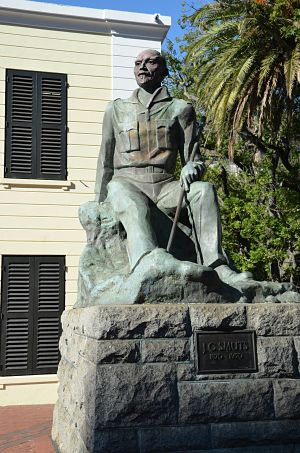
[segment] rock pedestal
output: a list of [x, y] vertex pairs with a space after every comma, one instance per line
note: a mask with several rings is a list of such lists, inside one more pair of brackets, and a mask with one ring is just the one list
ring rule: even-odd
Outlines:
[[91, 201], [82, 205], [79, 210], [80, 221], [87, 234], [87, 243], [81, 255], [79, 266], [78, 291], [75, 308], [81, 308], [98, 305], [122, 305], [151, 303], [229, 303], [262, 303], [267, 302], [280, 303], [285, 302], [300, 303], [300, 295], [291, 283], [258, 282], [253, 280], [242, 281], [232, 286], [221, 281], [214, 269], [194, 263], [196, 256], [194, 244], [191, 238], [191, 230], [182, 224], [177, 229], [172, 247], [171, 254], [166, 252], [167, 245], [172, 225], [171, 220], [153, 205], [151, 211], [151, 223], [159, 246], [141, 258], [134, 270], [131, 272], [127, 252], [127, 240], [125, 230], [114, 214], [110, 203], [106, 202], [97, 203]]
[[[168, 452], [253, 453], [300, 452], [300, 305], [291, 303], [283, 304], [264, 303], [260, 304], [178, 304], [99, 306], [70, 310], [63, 314], [63, 333], [60, 344], [62, 358], [59, 368], [59, 399], [54, 411], [53, 440], [57, 450], [61, 453], [156, 453]], [[197, 330], [229, 331], [255, 329], [257, 338], [258, 371], [254, 373], [201, 375], [197, 374], [195, 362], [196, 357], [193, 332]]]

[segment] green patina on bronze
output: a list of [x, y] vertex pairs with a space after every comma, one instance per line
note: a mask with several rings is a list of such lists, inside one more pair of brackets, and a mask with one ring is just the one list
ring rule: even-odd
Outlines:
[[[240, 273], [230, 267], [221, 243], [221, 228], [217, 196], [213, 185], [200, 180], [205, 169], [198, 153], [191, 159], [196, 139], [197, 126], [193, 106], [183, 100], [172, 98], [165, 87], [160, 85], [167, 74], [166, 62], [156, 50], [145, 50], [138, 55], [135, 64], [134, 73], [139, 86], [128, 99], [116, 99], [108, 105], [103, 122], [101, 150], [99, 155], [95, 190], [96, 200], [85, 205], [80, 209], [80, 220], [87, 232], [88, 243], [81, 257], [77, 307], [105, 303], [179, 302], [184, 301], [204, 302], [249, 301], [258, 296], [262, 298], [292, 289], [291, 285], [276, 287], [268, 284], [264, 286], [252, 280], [250, 273]], [[174, 214], [183, 187], [185, 192], [175, 240], [169, 254], [166, 250]], [[173, 178], [178, 152], [182, 163], [180, 182]]]

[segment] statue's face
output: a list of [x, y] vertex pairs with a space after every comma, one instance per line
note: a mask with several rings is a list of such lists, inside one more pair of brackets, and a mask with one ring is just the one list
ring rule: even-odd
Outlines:
[[135, 61], [134, 72], [137, 84], [141, 87], [147, 90], [154, 90], [159, 87], [166, 74], [165, 66], [159, 54], [154, 51], [149, 50], [145, 50], [138, 55]]

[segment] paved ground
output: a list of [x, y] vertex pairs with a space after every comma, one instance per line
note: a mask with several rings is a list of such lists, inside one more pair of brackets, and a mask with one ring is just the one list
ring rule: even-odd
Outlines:
[[55, 453], [51, 441], [51, 431], [52, 421], [53, 405], [33, 405], [31, 406], [10, 406], [0, 407], [0, 452], [7, 453]]

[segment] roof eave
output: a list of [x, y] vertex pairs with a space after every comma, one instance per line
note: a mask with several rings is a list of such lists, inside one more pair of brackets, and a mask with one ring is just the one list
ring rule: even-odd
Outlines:
[[44, 3], [33, 2], [26, 0], [14, 0], [13, 8], [11, 5], [11, 0], [0, 0], [0, 23], [5, 24], [71, 31], [90, 33], [100, 33], [142, 38], [148, 38], [163, 41], [171, 25], [171, 18], [168, 16], [161, 16], [158, 14], [145, 14], [77, 7]]

